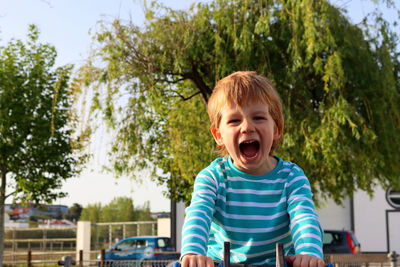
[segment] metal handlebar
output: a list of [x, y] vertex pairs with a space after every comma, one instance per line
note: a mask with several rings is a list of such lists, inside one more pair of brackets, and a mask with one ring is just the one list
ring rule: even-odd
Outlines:
[[[242, 263], [230, 263], [230, 242], [224, 242], [224, 259], [221, 261], [214, 261], [214, 265], [217, 267], [271, 267], [271, 265], [250, 265]], [[285, 261], [284, 257], [284, 253], [283, 244], [279, 242], [277, 243], [276, 244], [276, 267], [288, 267], [292, 266], [290, 265]], [[178, 261], [174, 263], [173, 267], [181, 267], [180, 262], [179, 263]], [[328, 263], [324, 265], [326, 266], [324, 267], [334, 267], [333, 263]]]

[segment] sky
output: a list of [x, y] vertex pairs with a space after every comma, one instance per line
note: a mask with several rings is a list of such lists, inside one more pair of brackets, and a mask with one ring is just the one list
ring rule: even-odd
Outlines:
[[[99, 20], [111, 21], [116, 17], [127, 21], [132, 20], [134, 24], [141, 25], [144, 19], [143, 10], [143, 1], [137, 0], [0, 0], [0, 46], [5, 46], [12, 38], [25, 40], [29, 24], [36, 24], [40, 31], [40, 42], [54, 45], [58, 53], [56, 65], [74, 64], [76, 66], [83, 64], [88, 54], [91, 42], [91, 33], [95, 32]], [[78, 203], [85, 207], [89, 204], [101, 203], [104, 205], [109, 203], [114, 197], [132, 197], [135, 206], [142, 206], [146, 201], [150, 201], [151, 210], [157, 212], [170, 210], [170, 201], [163, 196], [162, 192], [165, 188], [158, 186], [147, 178], [143, 179], [143, 183], [139, 184], [125, 177], [115, 179], [114, 174], [101, 172], [101, 166], [106, 160], [106, 150], [102, 141], [91, 145], [91, 150], [95, 154], [94, 158], [80, 176], [68, 180], [62, 187], [62, 191], [68, 192], [69, 196], [63, 199], [59, 199], [54, 203], [70, 206], [74, 203]], [[355, 24], [372, 9], [371, 0], [335, 0], [334, 3], [338, 6], [348, 8], [350, 17]], [[193, 2], [192, 0], [161, 0], [165, 5], [174, 9], [188, 9]], [[396, 13], [392, 10], [386, 10], [388, 17], [395, 17]], [[138, 174], [144, 177], [148, 177], [147, 172]]]

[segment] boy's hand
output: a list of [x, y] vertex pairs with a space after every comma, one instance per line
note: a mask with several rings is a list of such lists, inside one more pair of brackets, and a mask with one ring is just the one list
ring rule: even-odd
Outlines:
[[299, 254], [295, 256], [286, 256], [285, 259], [287, 262], [288, 263], [294, 267], [323, 267], [325, 266], [324, 261], [318, 258], [313, 256]]
[[185, 254], [181, 261], [181, 267], [214, 267], [214, 262], [212, 259], [212, 258], [206, 256], [195, 254]]

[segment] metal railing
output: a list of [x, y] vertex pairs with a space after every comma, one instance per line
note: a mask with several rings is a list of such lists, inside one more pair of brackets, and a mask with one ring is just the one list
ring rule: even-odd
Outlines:
[[133, 222], [116, 222], [98, 223], [94, 223], [91, 225], [92, 229], [92, 249], [99, 250], [104, 247], [108, 248], [118, 241], [130, 236], [155, 235], [157, 234], [157, 221], [135, 221]]
[[398, 257], [397, 253], [393, 251], [387, 254], [386, 253], [372, 254], [360, 253], [362, 254], [329, 254], [325, 255], [324, 260], [335, 265], [335, 267], [394, 267], [398, 266]]
[[23, 251], [35, 250], [39, 251], [68, 250], [76, 250], [76, 227], [69, 227], [67, 228], [54, 228], [56, 229], [48, 228], [7, 228], [5, 232], [5, 236], [4, 243], [5, 252], [11, 251], [16, 253], [22, 250]]

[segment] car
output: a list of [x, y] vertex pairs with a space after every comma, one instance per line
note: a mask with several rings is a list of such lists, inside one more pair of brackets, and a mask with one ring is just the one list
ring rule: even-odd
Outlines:
[[323, 246], [323, 250], [325, 254], [356, 254], [360, 253], [360, 244], [357, 240], [353, 232], [345, 230], [324, 230]]
[[[171, 244], [171, 240], [169, 237], [151, 236], [135, 236], [123, 239], [110, 248], [105, 251], [104, 259], [107, 266], [118, 266], [117, 262], [124, 262], [123, 266], [140, 266], [144, 265], [161, 267], [166, 265], [171, 261], [179, 259], [179, 253], [176, 253]], [[160, 261], [153, 265], [152, 261]], [[101, 260], [101, 255], [99, 255], [98, 260]], [[99, 261], [97, 265], [101, 265]]]

